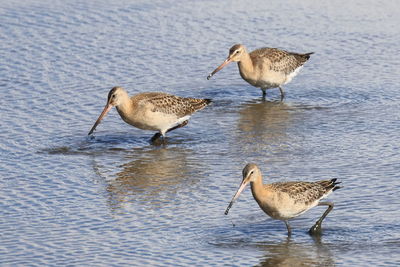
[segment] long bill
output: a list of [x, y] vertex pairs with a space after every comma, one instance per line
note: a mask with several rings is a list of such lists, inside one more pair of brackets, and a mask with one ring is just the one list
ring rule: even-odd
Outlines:
[[233, 197], [227, 208], [225, 212], [225, 215], [228, 215], [230, 209], [234, 203], [234, 202], [239, 196], [249, 182], [250, 181], [247, 181], [243, 180], [239, 188], [236, 193]]
[[89, 135], [91, 135], [93, 133], [97, 126], [101, 121], [106, 114], [110, 111], [113, 106], [109, 103], [108, 102], [100, 115], [91, 129], [88, 134]]
[[223, 63], [219, 66], [211, 73], [207, 76], [207, 80], [209, 80], [212, 76], [223, 68], [227, 65], [233, 60], [228, 57]]

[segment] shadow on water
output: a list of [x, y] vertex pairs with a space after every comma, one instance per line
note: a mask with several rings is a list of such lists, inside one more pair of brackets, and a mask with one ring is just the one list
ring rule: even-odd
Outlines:
[[105, 153], [125, 151], [130, 152], [132, 148], [155, 149], [165, 147], [185, 144], [189, 142], [196, 142], [196, 139], [176, 134], [172, 137], [167, 137], [163, 140], [152, 143], [150, 140], [151, 135], [145, 135], [137, 136], [127, 133], [112, 133], [114, 134], [101, 135], [97, 136], [93, 135], [77, 139], [77, 137], [60, 137], [60, 141], [64, 144], [60, 146], [54, 146], [41, 149], [36, 152], [52, 155], [62, 154], [63, 155], [100, 155]]
[[84, 138], [75, 136], [71, 137], [58, 137], [57, 142], [61, 142], [64, 144], [60, 146], [54, 146], [42, 149], [37, 152], [42, 153], [53, 155], [61, 154], [64, 155], [96, 155], [105, 153], [109, 153], [111, 151], [123, 151], [131, 148], [132, 147], [141, 147], [150, 145], [149, 141], [144, 137], [136, 137], [128, 134], [120, 133], [104, 136], [85, 136]]

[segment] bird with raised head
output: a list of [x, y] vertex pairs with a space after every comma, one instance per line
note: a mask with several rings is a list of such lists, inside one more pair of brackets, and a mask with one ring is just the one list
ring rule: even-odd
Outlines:
[[313, 52], [302, 54], [291, 52], [289, 52], [275, 48], [260, 48], [248, 53], [246, 47], [241, 44], [236, 44], [230, 48], [228, 58], [210, 74], [208, 75], [207, 79], [209, 79], [217, 72], [232, 62], [238, 62], [239, 72], [242, 78], [250, 84], [261, 89], [263, 94], [263, 98], [265, 98], [267, 89], [280, 88], [281, 98], [282, 101], [286, 95], [282, 86], [290, 82], [298, 73], [305, 62], [309, 60], [310, 56]]

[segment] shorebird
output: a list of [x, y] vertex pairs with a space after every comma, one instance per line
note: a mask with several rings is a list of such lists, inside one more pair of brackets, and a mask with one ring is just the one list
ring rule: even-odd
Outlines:
[[213, 75], [231, 62], [238, 62], [238, 66], [241, 77], [250, 84], [261, 89], [265, 99], [267, 89], [279, 88], [281, 95], [281, 102], [285, 96], [285, 93], [282, 85], [289, 83], [298, 73], [304, 64], [314, 52], [302, 54], [289, 52], [275, 48], [261, 48], [248, 53], [244, 45], [240, 44], [236, 44], [230, 48], [228, 56], [225, 61], [212, 72], [207, 78], [209, 80]]
[[319, 202], [333, 191], [340, 188], [336, 179], [324, 180], [313, 182], [294, 181], [290, 182], [280, 182], [269, 184], [263, 184], [261, 172], [256, 164], [247, 164], [243, 170], [243, 179], [239, 188], [226, 209], [225, 215], [227, 215], [234, 202], [239, 196], [249, 182], [250, 183], [253, 196], [260, 207], [265, 213], [274, 219], [285, 221], [289, 237], [291, 234], [291, 229], [288, 220], [298, 216], [310, 209], [316, 206], [329, 206], [323, 214], [309, 231], [310, 234], [321, 234], [321, 224], [324, 219], [333, 208], [334, 204], [331, 202]]
[[158, 131], [151, 139], [152, 143], [160, 137], [165, 137], [166, 133], [184, 126], [188, 124], [190, 116], [195, 112], [202, 109], [211, 103], [211, 99], [207, 99], [185, 98], [161, 92], [150, 92], [140, 93], [133, 96], [129, 97], [127, 92], [121, 87], [114, 87], [109, 91], [107, 103], [101, 114], [87, 135], [91, 135], [105, 115], [115, 106], [122, 119], [127, 123], [139, 129]]

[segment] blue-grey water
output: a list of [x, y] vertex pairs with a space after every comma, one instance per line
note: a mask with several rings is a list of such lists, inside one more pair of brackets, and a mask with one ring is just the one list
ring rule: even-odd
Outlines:
[[[0, 266], [345, 266], [400, 266], [400, 111], [400, 4], [396, 1], [210, 1], [105, 1], [1, 0], [0, 8]], [[287, 240], [285, 223], [271, 219], [258, 208], [248, 187], [226, 217], [223, 212], [241, 182], [241, 170], [247, 162], [258, 163], [263, 173], [265, 182], [300, 180], [312, 181], [337, 177], [344, 187], [328, 197], [336, 206], [323, 223], [324, 232], [321, 238], [311, 238], [306, 232], [325, 209], [319, 206], [292, 221], [293, 235]], [[187, 127], [169, 133], [166, 146], [152, 146], [148, 141], [153, 133], [136, 129], [124, 123], [114, 109], [98, 127], [94, 139], [86, 136], [105, 104], [108, 91], [115, 85], [123, 86], [131, 94], [148, 91], [161, 91], [183, 96], [214, 98], [214, 104], [195, 114]], [[206, 76], [227, 57], [229, 47], [241, 42], [251, 50], [266, 46], [298, 52], [315, 52], [297, 77], [285, 87], [287, 96], [284, 102], [279, 102], [279, 90], [268, 91], [267, 101], [261, 101], [261, 91], [241, 80], [236, 66], [232, 64], [207, 81]]]

